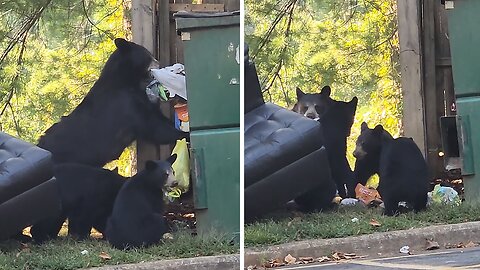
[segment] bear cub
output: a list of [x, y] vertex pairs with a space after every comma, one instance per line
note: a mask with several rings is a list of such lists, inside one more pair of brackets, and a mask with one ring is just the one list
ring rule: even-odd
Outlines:
[[362, 128], [361, 133], [357, 140], [354, 156], [364, 166], [355, 166], [356, 175], [362, 175], [372, 174], [378, 167], [379, 181], [378, 190], [384, 202], [385, 208], [384, 214], [391, 216], [398, 214], [399, 210], [398, 202], [404, 201], [413, 208], [416, 213], [426, 208], [427, 198], [427, 194], [429, 187], [428, 170], [426, 162], [420, 150], [412, 138], [401, 137], [394, 139], [385, 131], [381, 125], [377, 125], [374, 129], [369, 129], [366, 123], [362, 123]]
[[[117, 170], [111, 171], [109, 170], [76, 163], [66, 163], [54, 166], [54, 172], [59, 188], [62, 205], [61, 213], [57, 216], [53, 216], [45, 219], [37, 223], [32, 229], [32, 233], [36, 242], [40, 243], [58, 235], [61, 226], [67, 217], [68, 219], [68, 234], [78, 239], [84, 239], [89, 236], [92, 227], [103, 234], [105, 230], [107, 220], [111, 213], [116, 196], [121, 187], [125, 182], [126, 178], [118, 174]], [[48, 235], [37, 234], [37, 230], [43, 230], [49, 232]]]
[[134, 176], [123, 185], [116, 197], [112, 213], [107, 222], [106, 234], [106, 238], [109, 243], [116, 248], [121, 249], [133, 248], [152, 245], [160, 242], [163, 236], [169, 229], [164, 213], [165, 206], [163, 193], [165, 188], [173, 187], [177, 184], [172, 167], [173, 162], [176, 160], [176, 153], [164, 161], [147, 161], [145, 169]]

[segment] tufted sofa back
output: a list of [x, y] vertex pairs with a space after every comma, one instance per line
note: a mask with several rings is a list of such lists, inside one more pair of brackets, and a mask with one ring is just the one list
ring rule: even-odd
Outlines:
[[0, 131], [0, 204], [44, 182], [53, 176], [52, 168], [51, 153], [41, 148], [13, 137]]

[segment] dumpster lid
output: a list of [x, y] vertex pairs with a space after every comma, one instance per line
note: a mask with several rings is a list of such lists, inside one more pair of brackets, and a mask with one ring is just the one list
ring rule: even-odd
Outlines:
[[223, 26], [234, 25], [240, 25], [240, 11], [227, 12], [211, 13], [188, 12], [184, 11], [179, 11], [173, 15], [176, 20], [176, 27], [178, 31], [182, 31], [187, 29], [198, 28], [203, 28]]

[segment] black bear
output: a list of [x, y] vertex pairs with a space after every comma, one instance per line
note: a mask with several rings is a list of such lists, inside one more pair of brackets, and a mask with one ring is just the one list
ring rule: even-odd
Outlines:
[[[407, 203], [417, 212], [426, 208], [428, 187], [429, 188], [428, 170], [426, 162], [419, 148], [411, 138], [400, 137], [395, 139], [378, 124], [374, 129], [369, 129], [366, 124], [362, 124], [362, 130], [361, 134], [357, 140], [357, 145], [354, 154], [358, 161], [362, 160], [364, 161], [354, 168], [357, 172], [356, 175], [364, 175], [364, 177], [374, 171], [378, 171], [379, 177], [379, 183], [378, 190], [384, 202], [385, 208], [384, 214], [391, 216], [397, 214], [399, 209], [398, 203], [402, 201]], [[365, 181], [363, 177], [360, 181]]]
[[330, 86], [324, 86], [319, 93], [312, 94], [304, 93], [298, 86], [296, 89], [296, 93], [297, 101], [292, 110], [312, 119], [318, 119], [322, 115], [333, 105], [335, 101], [330, 98], [331, 89]]
[[338, 101], [330, 98], [331, 90], [330, 86], [324, 86], [319, 94], [305, 94], [297, 87], [297, 102], [292, 110], [312, 119], [317, 119], [322, 125], [323, 140], [326, 148], [331, 170], [332, 176], [337, 186], [338, 193], [342, 198], [355, 196], [354, 186], [354, 177], [346, 156], [347, 146], [347, 139], [350, 135], [351, 127], [353, 125], [358, 99], [356, 96], [349, 102]]
[[347, 145], [347, 138], [350, 134], [351, 127], [353, 123], [358, 100], [355, 96], [350, 102], [334, 101], [331, 105], [320, 117], [319, 121], [322, 125], [322, 139], [327, 152], [327, 155], [331, 171], [331, 176], [335, 182], [324, 182], [321, 187], [312, 190], [295, 199], [295, 201], [301, 210], [306, 212], [327, 210], [333, 207], [332, 199], [335, 195], [336, 190], [341, 197], [345, 198], [347, 195], [345, 188], [346, 185], [348, 192], [348, 196], [354, 197], [354, 192], [355, 184], [353, 174], [346, 157]]
[[[145, 48], [132, 42], [117, 37], [115, 41], [116, 49], [109, 58], [101, 72], [100, 76], [81, 103], [67, 116], [62, 117], [61, 121], [51, 126], [39, 140], [39, 146], [52, 152], [53, 160], [56, 164], [69, 162], [101, 167], [110, 161], [118, 158], [124, 149], [135, 140], [140, 139], [156, 144], [168, 144], [175, 143], [177, 139], [188, 137], [188, 133], [177, 130], [172, 122], [163, 115], [158, 105], [149, 101], [145, 91], [146, 85], [151, 81], [149, 69], [155, 66], [157, 62]], [[42, 226], [33, 226], [31, 232], [34, 239], [56, 238], [62, 222], [57, 219], [56, 225], [48, 227]]]
[[109, 58], [101, 72], [100, 76], [84, 99], [68, 116], [62, 117], [61, 121], [51, 126], [39, 140], [38, 146], [48, 150], [53, 154], [54, 163], [72, 162], [100, 167], [113, 160], [118, 158], [125, 148], [138, 138], [157, 144], [172, 144], [178, 139], [185, 138], [188, 134], [174, 128], [174, 124], [163, 115], [158, 105], [149, 101], [144, 88], [151, 80], [149, 70], [156, 62], [152, 55], [144, 47], [117, 37], [115, 44], [117, 48]]
[[[356, 141], [356, 147], [352, 155], [356, 158], [354, 169], [355, 186], [358, 183], [365, 185], [370, 177], [379, 172], [379, 168], [380, 150], [375, 144], [379, 144], [381, 141], [369, 141], [368, 139], [373, 131], [374, 130], [369, 128], [367, 123], [364, 121], [361, 125], [361, 132], [359, 136]], [[382, 137], [384, 137], [387, 139], [393, 139], [393, 136], [389, 132], [384, 129]]]
[[[116, 170], [112, 171], [105, 169], [74, 163], [63, 163], [54, 167], [54, 174], [58, 182], [62, 205], [62, 210], [59, 216], [46, 219], [41, 221], [35, 225], [35, 229], [44, 228], [46, 231], [49, 228], [58, 228], [68, 217], [68, 233], [73, 236], [79, 239], [84, 239], [89, 236], [92, 226], [101, 233], [105, 232], [106, 222], [112, 211], [114, 201], [118, 192], [127, 178], [119, 175]], [[34, 240], [41, 242], [48, 239], [40, 238], [38, 235]], [[58, 234], [58, 230], [51, 233]]]
[[164, 214], [164, 206], [163, 189], [170, 187], [175, 186], [176, 182], [173, 170], [171, 166], [176, 158], [176, 153], [164, 161], [147, 161], [145, 169], [134, 176], [123, 185], [116, 197], [112, 213], [107, 223], [106, 234], [106, 238], [109, 243], [116, 248], [121, 249], [131, 248], [151, 245], [160, 242], [163, 236], [169, 229]]

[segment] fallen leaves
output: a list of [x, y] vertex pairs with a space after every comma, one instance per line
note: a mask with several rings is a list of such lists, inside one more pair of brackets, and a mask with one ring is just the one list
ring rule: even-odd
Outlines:
[[[366, 256], [359, 256], [354, 253], [333, 252], [330, 256], [324, 256], [317, 258], [306, 256], [303, 257], [299, 256], [298, 258], [293, 256], [289, 254], [282, 259], [278, 258], [273, 259], [266, 262], [260, 267], [267, 268], [272, 268], [279, 267], [287, 265], [296, 265], [313, 263], [317, 263], [348, 260], [362, 258]], [[256, 266], [248, 266], [247, 269], [260, 269]]]
[[109, 254], [105, 252], [101, 252], [99, 255], [99, 257], [103, 259], [104, 260], [110, 260], [112, 258]]
[[381, 223], [374, 219], [371, 219], [369, 223], [371, 226], [376, 227], [380, 227], [381, 225]]
[[440, 248], [439, 244], [438, 243], [438, 242], [432, 240], [426, 239], [426, 245], [425, 249], [428, 250], [435, 250]]
[[288, 254], [284, 259], [285, 263], [291, 265], [289, 264], [293, 264], [295, 263], [297, 259], [290, 254]]
[[456, 248], [468, 248], [475, 247], [479, 246], [479, 244], [471, 241], [467, 243], [465, 243], [461, 242], [456, 244], [448, 244], [444, 247], [447, 249]]

